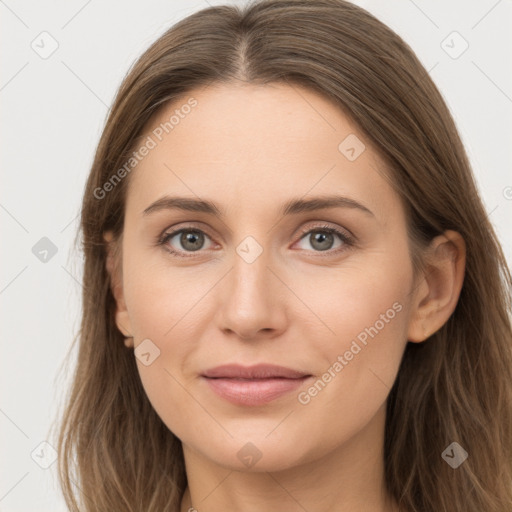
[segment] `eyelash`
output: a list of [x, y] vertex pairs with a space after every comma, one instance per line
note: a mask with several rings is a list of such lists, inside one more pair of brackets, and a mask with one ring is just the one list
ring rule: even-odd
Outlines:
[[[333, 250], [330, 249], [325, 251], [311, 251], [319, 254], [320, 257], [324, 256], [331, 256], [344, 251], [351, 247], [355, 244], [355, 239], [351, 236], [331, 226], [325, 225], [321, 225], [301, 231], [299, 240], [301, 240], [308, 234], [316, 232], [331, 233], [339, 236], [344, 245], [340, 248]], [[168, 241], [178, 234], [185, 232], [198, 232], [203, 234], [210, 238], [209, 235], [202, 230], [193, 226], [189, 226], [169, 233], [165, 232], [161, 236], [157, 241], [157, 245], [161, 246], [165, 246], [165, 250], [174, 256], [184, 258], [196, 257], [195, 252], [203, 252], [200, 250], [194, 252], [190, 251], [178, 251], [171, 249], [166, 245]]]

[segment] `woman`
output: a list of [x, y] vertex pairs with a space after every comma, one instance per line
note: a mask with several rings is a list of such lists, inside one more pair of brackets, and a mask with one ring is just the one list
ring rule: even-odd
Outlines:
[[474, 183], [467, 157], [445, 102], [410, 48], [392, 31], [361, 8], [340, 0], [263, 0], [243, 8], [214, 6], [187, 17], [164, 34], [142, 55], [121, 85], [100, 141], [84, 194], [81, 224], [85, 257], [83, 314], [76, 373], [61, 426], [58, 448], [61, 480], [69, 510], [189, 511], [262, 510], [454, 512], [509, 511], [512, 507], [512, 371], [509, 270]]

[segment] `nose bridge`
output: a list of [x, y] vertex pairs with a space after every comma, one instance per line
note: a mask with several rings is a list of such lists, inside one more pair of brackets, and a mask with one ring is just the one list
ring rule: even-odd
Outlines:
[[[265, 302], [270, 298], [266, 296], [272, 287], [270, 281], [271, 273], [267, 267], [271, 264], [271, 254], [264, 241], [260, 243], [254, 236], [250, 235], [244, 238], [235, 248], [235, 254], [233, 255], [232, 286], [232, 293], [237, 297], [239, 306], [245, 307], [245, 301], [251, 301], [254, 308], [256, 305], [255, 301], [261, 301]], [[259, 236], [260, 241], [263, 237]]]
[[265, 245], [265, 240], [257, 241], [256, 236], [262, 239], [264, 235], [245, 236], [240, 243], [236, 246], [233, 255], [231, 270], [228, 275], [228, 286], [224, 286], [220, 307], [220, 323], [219, 327], [236, 332], [240, 337], [247, 338], [253, 337], [260, 330], [281, 330], [284, 319], [284, 313], [282, 306], [278, 304], [279, 294], [275, 287], [278, 286], [278, 281], [268, 267], [272, 267], [272, 253]]

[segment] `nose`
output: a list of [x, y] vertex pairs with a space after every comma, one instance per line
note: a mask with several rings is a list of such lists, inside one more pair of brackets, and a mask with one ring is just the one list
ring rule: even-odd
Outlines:
[[220, 329], [229, 335], [236, 336], [244, 340], [252, 340], [276, 337], [285, 330], [287, 321], [287, 302], [290, 298], [285, 285], [277, 276], [272, 264], [269, 251], [264, 250], [254, 261], [250, 262], [235, 252], [233, 259], [233, 266], [224, 279], [226, 280], [221, 293], [221, 303], [217, 317], [217, 322]]

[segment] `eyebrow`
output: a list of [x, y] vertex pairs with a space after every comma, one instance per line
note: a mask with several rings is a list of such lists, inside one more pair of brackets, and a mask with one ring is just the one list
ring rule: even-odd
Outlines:
[[[327, 195], [304, 199], [300, 198], [290, 200], [283, 205], [280, 212], [282, 216], [290, 215], [330, 208], [346, 208], [357, 209], [370, 216], [374, 216], [373, 212], [362, 204], [351, 198], [335, 195]], [[144, 216], [160, 211], [175, 209], [186, 211], [206, 213], [221, 218], [224, 216], [221, 210], [214, 202], [207, 200], [166, 195], [153, 203], [142, 212]]]

